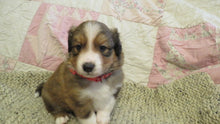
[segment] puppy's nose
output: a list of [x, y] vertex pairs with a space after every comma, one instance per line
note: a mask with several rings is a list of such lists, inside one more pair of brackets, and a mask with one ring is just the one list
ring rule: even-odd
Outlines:
[[84, 63], [83, 66], [83, 70], [86, 72], [92, 72], [93, 68], [94, 70], [95, 65], [92, 63]]

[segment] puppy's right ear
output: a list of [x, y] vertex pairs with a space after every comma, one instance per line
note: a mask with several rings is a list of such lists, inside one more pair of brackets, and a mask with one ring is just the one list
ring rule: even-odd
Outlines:
[[70, 53], [72, 49], [72, 48], [73, 44], [72, 46], [74, 32], [75, 31], [75, 27], [73, 26], [72, 26], [69, 31], [68, 34], [68, 52]]

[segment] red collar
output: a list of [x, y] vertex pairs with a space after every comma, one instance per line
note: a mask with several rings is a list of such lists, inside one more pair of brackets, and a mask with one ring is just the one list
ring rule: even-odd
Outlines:
[[104, 79], [109, 78], [107, 77], [111, 76], [112, 72], [106, 74], [93, 78], [89, 78], [79, 74], [74, 70], [72, 69], [70, 69], [70, 71], [73, 75], [77, 75], [90, 81], [99, 82], [100, 82]]

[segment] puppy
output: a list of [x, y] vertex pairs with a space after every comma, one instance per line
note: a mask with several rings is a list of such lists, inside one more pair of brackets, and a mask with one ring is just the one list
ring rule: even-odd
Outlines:
[[41, 95], [45, 104], [46, 108], [55, 118], [56, 124], [60, 124], [67, 123], [68, 119], [68, 114], [73, 113], [81, 124], [108, 124], [110, 120], [110, 115], [116, 100], [117, 93], [119, 92], [124, 77], [122, 69], [123, 61], [123, 55], [119, 34], [116, 29], [111, 30], [104, 24], [100, 22], [94, 21], [88, 21], [81, 23], [77, 28], [73, 27], [69, 30], [68, 43], [69, 49], [68, 47], [69, 56], [67, 60], [62, 63], [48, 80], [46, 83], [39, 85], [36, 91], [37, 95]]

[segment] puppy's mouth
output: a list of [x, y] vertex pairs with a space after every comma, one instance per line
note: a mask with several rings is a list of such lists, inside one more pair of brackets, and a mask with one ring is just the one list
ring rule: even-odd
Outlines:
[[81, 74], [85, 77], [88, 78], [95, 78], [100, 76], [98, 75], [96, 75], [91, 72], [85, 72], [85, 74]]
[[93, 77], [95, 76], [90, 76], [92, 75], [88, 73], [87, 76], [84, 76], [79, 74], [75, 71], [72, 69], [70, 69], [70, 71], [73, 75], [77, 75], [81, 77], [82, 78], [84, 78], [90, 81], [97, 82], [102, 82], [103, 79], [106, 79], [112, 75], [112, 72], [107, 73], [99, 76], [97, 77], [98, 76]]
[[87, 72], [79, 70], [75, 69], [77, 70], [74, 70], [76, 74], [82, 77], [87, 78], [94, 78], [98, 77], [102, 75], [102, 73], [94, 72], [96, 71]]

